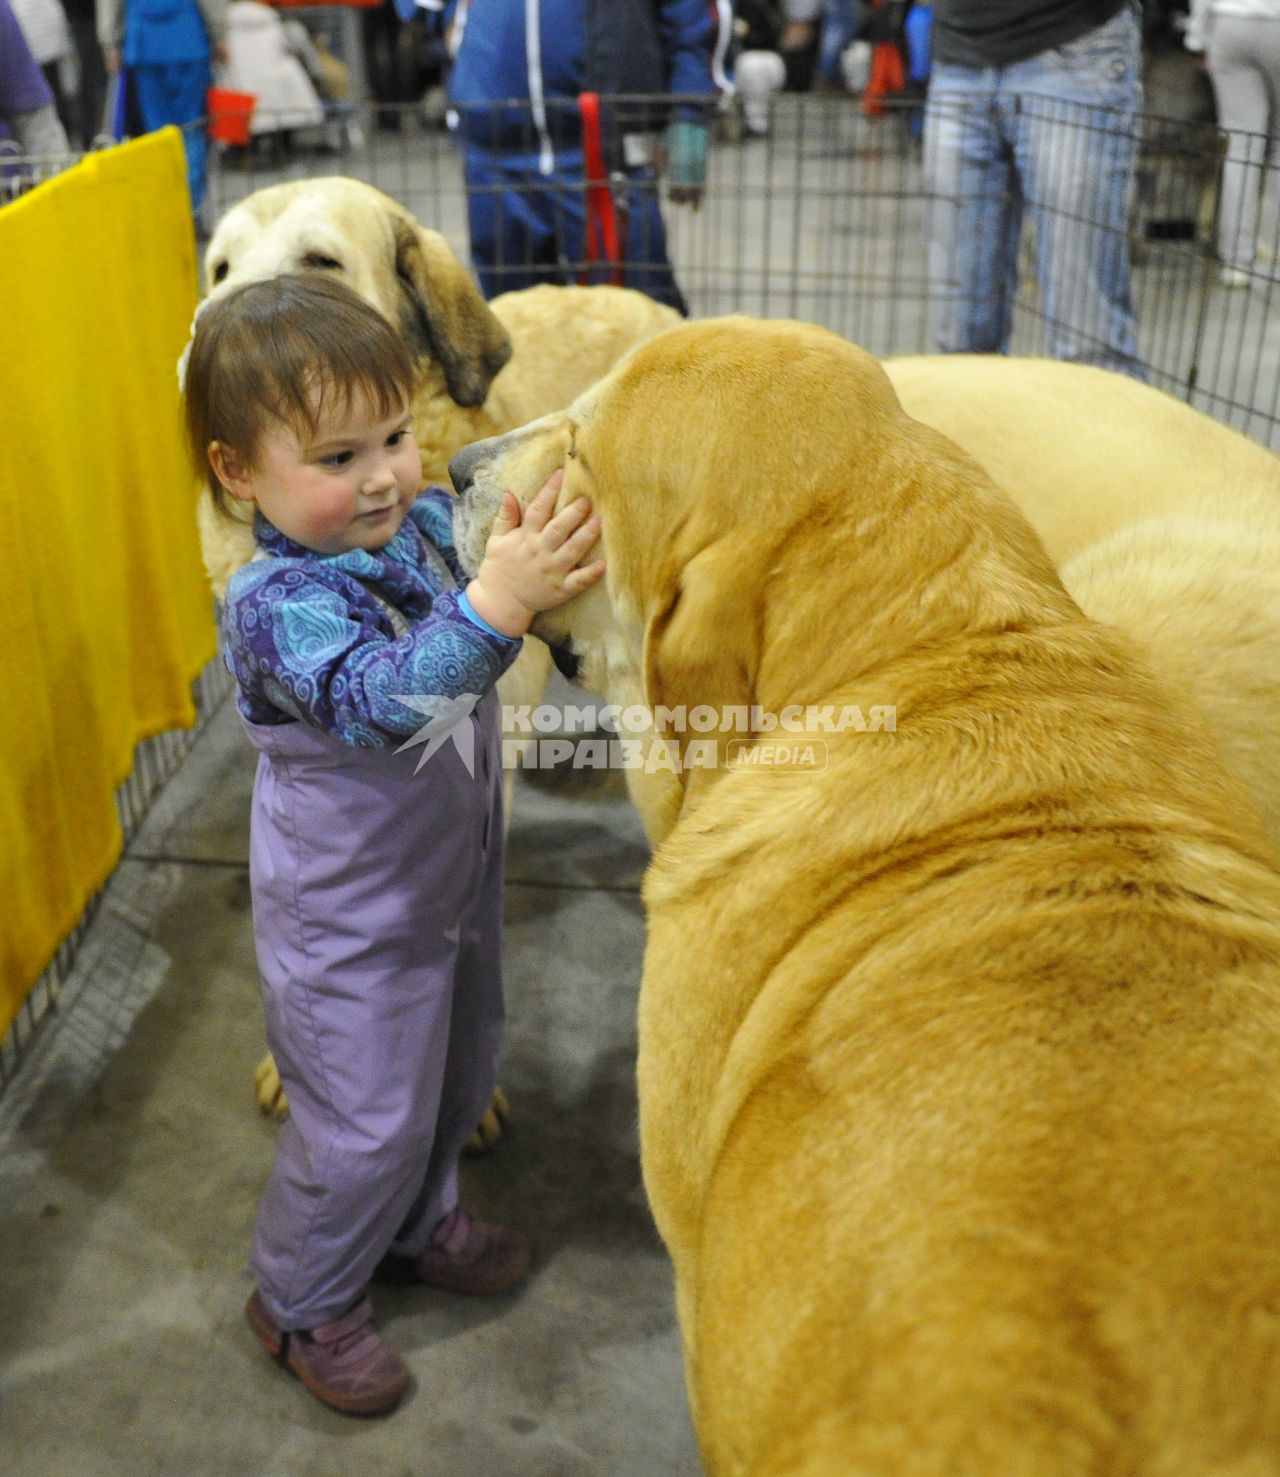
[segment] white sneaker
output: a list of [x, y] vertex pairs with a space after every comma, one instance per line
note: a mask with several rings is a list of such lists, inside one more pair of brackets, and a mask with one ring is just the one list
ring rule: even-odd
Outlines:
[[1249, 286], [1252, 279], [1251, 274], [1242, 268], [1227, 266], [1223, 266], [1219, 273], [1219, 283], [1225, 288], [1231, 289]]

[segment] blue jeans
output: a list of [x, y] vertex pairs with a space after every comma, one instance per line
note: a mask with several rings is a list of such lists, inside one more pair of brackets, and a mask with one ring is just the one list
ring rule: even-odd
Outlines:
[[[587, 241], [585, 166], [582, 150], [558, 150], [552, 174], [541, 174], [538, 155], [503, 153], [466, 142], [464, 152], [472, 260], [485, 297], [542, 283], [569, 284], [581, 277], [589, 284], [609, 283], [614, 272], [609, 263], [597, 262], [583, 270]], [[621, 283], [687, 314], [687, 307], [669, 260], [655, 170], [649, 167], [629, 170], [625, 190], [614, 190], [619, 219]]]
[[841, 84], [840, 60], [841, 54], [854, 38], [864, 20], [867, 7], [863, 0], [829, 0], [824, 13], [820, 35], [817, 69], [817, 75], [823, 82]]
[[1138, 354], [1129, 275], [1127, 208], [1141, 102], [1140, 25], [1135, 11], [1127, 6], [1110, 21], [1070, 43], [1008, 66], [981, 68], [935, 63], [929, 91], [925, 135], [925, 172], [930, 197], [929, 277], [937, 313], [936, 342], [943, 352], [1008, 352], [1024, 207], [1033, 223], [1040, 308], [1046, 324], [1047, 353], [1054, 358], [1092, 363], [1146, 379]]

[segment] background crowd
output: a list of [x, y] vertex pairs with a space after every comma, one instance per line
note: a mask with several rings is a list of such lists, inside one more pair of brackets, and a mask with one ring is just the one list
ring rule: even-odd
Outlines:
[[[1192, 70], [1228, 136], [1217, 222], [1222, 285], [1249, 286], [1275, 209], [1262, 188], [1280, 100], [1280, 0], [1149, 0], [745, 0], [540, 0], [385, 0], [362, 11], [364, 73], [356, 90], [373, 96], [376, 126], [400, 127], [404, 104], [426, 103], [432, 118], [442, 117], [444, 89], [464, 158], [473, 264], [486, 293], [568, 278], [569, 264], [598, 263], [588, 280], [623, 281], [685, 311], [668, 252], [661, 197], [697, 208], [705, 183], [709, 128], [730, 112], [746, 136], [768, 136], [779, 92], [856, 93], [865, 113], [905, 101], [913, 112], [932, 209], [929, 270], [941, 350], [1007, 351], [1025, 215], [1032, 219], [1036, 269], [1054, 357], [1089, 360], [1142, 377], [1130, 287], [1125, 219], [1143, 110], [1144, 63], [1173, 37]], [[305, 26], [260, 0], [0, 0], [0, 125], [27, 154], [54, 154], [89, 147], [96, 137], [185, 125], [191, 198], [199, 220], [206, 175], [208, 90], [215, 84], [259, 98], [251, 132], [282, 135], [323, 122], [344, 107], [352, 81], [324, 21]], [[669, 99], [623, 117], [607, 100], [623, 93]], [[585, 117], [577, 99], [585, 92], [607, 99], [600, 116]], [[1060, 144], [1066, 118], [1075, 126], [1073, 148]]]

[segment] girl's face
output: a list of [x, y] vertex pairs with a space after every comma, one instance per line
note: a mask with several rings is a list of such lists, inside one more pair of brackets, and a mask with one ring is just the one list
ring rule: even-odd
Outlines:
[[357, 549], [379, 551], [394, 537], [422, 483], [421, 460], [406, 410], [377, 421], [365, 395], [356, 392], [349, 406], [339, 402], [322, 405], [314, 434], [278, 422], [262, 437], [252, 469], [215, 441], [209, 452], [216, 475], [236, 498], [254, 503], [265, 518], [287, 537], [319, 554], [336, 554]]

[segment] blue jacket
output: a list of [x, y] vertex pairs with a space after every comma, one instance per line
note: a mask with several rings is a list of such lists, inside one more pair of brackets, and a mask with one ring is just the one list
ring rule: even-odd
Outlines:
[[[576, 101], [578, 93], [668, 95], [706, 100], [676, 108], [677, 114], [701, 119], [707, 106], [730, 87], [725, 65], [733, 17], [729, 0], [457, 0], [452, 9], [457, 51], [450, 82], [450, 99], [459, 110], [459, 130], [464, 137], [488, 147], [535, 153], [548, 146], [575, 147], [581, 144], [581, 124]], [[650, 110], [643, 119], [632, 120], [626, 129], [660, 126], [664, 118]], [[519, 100], [522, 108], [490, 109], [479, 105]]]
[[520, 650], [522, 641], [500, 635], [470, 611], [462, 590], [466, 580], [452, 543], [452, 496], [434, 488], [417, 497], [396, 536], [378, 553], [357, 550], [326, 557], [300, 546], [259, 516], [255, 520], [255, 538], [264, 555], [238, 570], [228, 585], [222, 616], [223, 659], [237, 681], [239, 711], [251, 723], [263, 726], [300, 721], [360, 748], [394, 748], [424, 725], [423, 713], [400, 700], [402, 694], [450, 699], [486, 694]]
[[169, 65], [181, 63], [209, 62], [210, 44], [206, 21], [196, 0], [124, 0], [124, 24], [122, 58], [126, 66], [153, 65]]

